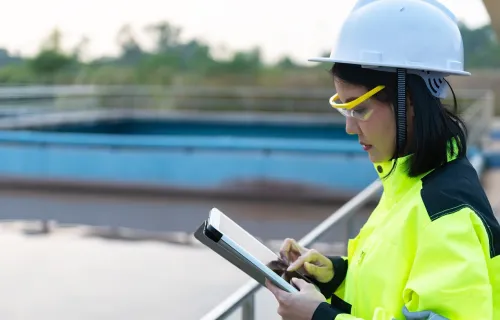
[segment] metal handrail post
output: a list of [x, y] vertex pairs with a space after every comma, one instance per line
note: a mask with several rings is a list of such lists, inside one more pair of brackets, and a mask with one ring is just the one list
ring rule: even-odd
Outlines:
[[245, 300], [243, 304], [242, 311], [242, 320], [255, 320], [255, 295], [249, 295]]

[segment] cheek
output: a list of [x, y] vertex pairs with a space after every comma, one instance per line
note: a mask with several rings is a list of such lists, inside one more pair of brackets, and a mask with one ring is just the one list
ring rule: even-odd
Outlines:
[[360, 124], [360, 128], [364, 136], [373, 144], [378, 146], [378, 148], [387, 152], [392, 152], [393, 147], [394, 147], [396, 131], [395, 124], [392, 113], [388, 110], [384, 110], [383, 112], [378, 112], [373, 114], [369, 121], [364, 122]]
[[364, 136], [366, 136], [373, 144], [377, 143], [379, 144], [385, 140], [389, 140], [387, 138], [390, 131], [388, 126], [382, 122], [372, 118], [368, 121], [360, 124], [360, 128]]

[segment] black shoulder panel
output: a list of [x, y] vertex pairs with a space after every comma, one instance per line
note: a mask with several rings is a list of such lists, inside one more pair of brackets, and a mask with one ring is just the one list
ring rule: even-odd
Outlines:
[[467, 158], [461, 158], [450, 162], [429, 174], [422, 179], [422, 185], [421, 196], [430, 218], [433, 221], [441, 217], [455, 212], [464, 207], [468, 207], [474, 211], [481, 219], [489, 235], [491, 258], [500, 254], [500, 225], [494, 214], [476, 171]]

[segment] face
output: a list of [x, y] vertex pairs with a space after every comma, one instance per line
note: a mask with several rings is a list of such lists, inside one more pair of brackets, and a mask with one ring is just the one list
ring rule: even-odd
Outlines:
[[[391, 104], [383, 103], [371, 97], [353, 109], [361, 113], [370, 112], [370, 115], [366, 121], [351, 117], [346, 117], [346, 133], [353, 135], [357, 135], [362, 148], [367, 152], [371, 161], [375, 163], [390, 160], [394, 154], [396, 142], [396, 129], [393, 109]], [[349, 102], [365, 94], [368, 90], [364, 87], [350, 84], [339, 79], [335, 78], [335, 86], [339, 99], [343, 103]]]

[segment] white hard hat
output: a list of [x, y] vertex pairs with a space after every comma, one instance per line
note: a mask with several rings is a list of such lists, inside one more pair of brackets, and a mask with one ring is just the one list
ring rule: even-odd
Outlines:
[[471, 75], [464, 68], [464, 55], [463, 40], [454, 14], [436, 0], [359, 0], [356, 4], [343, 25], [337, 40], [331, 51], [330, 57], [318, 57], [309, 59], [309, 61], [357, 64], [369, 68], [375, 68], [382, 71], [394, 71], [398, 68], [404, 68], [409, 73], [415, 73], [420, 75], [431, 84], [435, 80], [450, 75]]

